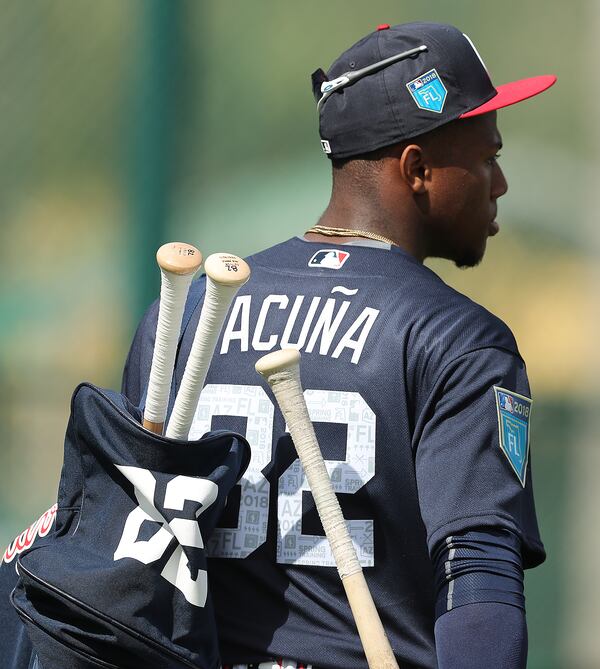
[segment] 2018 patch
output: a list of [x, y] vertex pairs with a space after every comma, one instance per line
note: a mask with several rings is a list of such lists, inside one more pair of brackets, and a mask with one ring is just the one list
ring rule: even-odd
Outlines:
[[315, 268], [326, 268], [339, 270], [347, 260], [349, 256], [349, 252], [335, 249], [324, 249], [316, 252], [311, 258], [308, 263], [308, 267]]
[[447, 95], [447, 90], [442, 81], [436, 69], [432, 69], [406, 84], [411, 95], [419, 108], [436, 113], [442, 112]]
[[525, 487], [529, 448], [529, 431], [532, 400], [524, 396], [509, 390], [494, 386], [499, 426], [499, 439], [500, 447], [506, 456], [523, 487]]

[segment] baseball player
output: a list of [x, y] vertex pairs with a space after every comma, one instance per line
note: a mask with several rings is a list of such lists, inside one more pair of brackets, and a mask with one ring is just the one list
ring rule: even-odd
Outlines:
[[[495, 88], [471, 39], [453, 26], [426, 23], [382, 25], [345, 51], [326, 73], [317, 69], [312, 78], [323, 150], [332, 163], [332, 198], [317, 224], [301, 235], [250, 257], [252, 277], [231, 306], [189, 437], [223, 426], [245, 433], [252, 447], [252, 459], [211, 540], [209, 570], [224, 665], [359, 669], [366, 662], [303, 471], [270, 390], [254, 371], [254, 362], [268, 351], [291, 346], [302, 350], [302, 378], [309, 410], [362, 566], [400, 666], [404, 667], [525, 668], [527, 651], [523, 569], [538, 566], [545, 558], [535, 515], [529, 447], [532, 401], [525, 366], [512, 333], [501, 320], [451, 288], [422, 263], [427, 257], [443, 257], [464, 268], [481, 262], [488, 239], [498, 233], [497, 204], [508, 188], [497, 158], [502, 144], [495, 111], [545, 91], [555, 82], [555, 76], [534, 77]], [[141, 322], [124, 371], [123, 392], [136, 404], [143, 404], [157, 315], [156, 305]], [[176, 374], [179, 382], [203, 299], [203, 281], [194, 284], [183, 329]]]
[[[20, 564], [20, 581], [11, 599], [21, 618], [0, 606], [0, 645], [5, 666], [15, 669], [82, 669], [89, 666], [214, 667], [218, 662], [211, 615], [215, 609], [223, 668], [359, 669], [367, 663], [299, 460], [268, 386], [254, 371], [255, 360], [279, 346], [302, 350], [302, 379], [310, 413], [360, 561], [401, 668], [525, 668], [527, 646], [522, 570], [540, 565], [545, 556], [535, 517], [529, 449], [532, 402], [524, 362], [506, 324], [445, 284], [422, 263], [428, 257], [444, 257], [465, 268], [482, 260], [488, 238], [497, 233], [496, 206], [508, 186], [497, 160], [501, 142], [495, 111], [544, 91], [556, 78], [536, 77], [495, 88], [471, 39], [452, 26], [416, 23], [391, 27], [383, 24], [341, 55], [327, 72], [313, 73], [322, 147], [333, 164], [332, 198], [320, 221], [305, 233], [249, 258], [253, 277], [240, 291], [229, 312], [189, 436], [191, 440], [223, 427], [244, 434], [252, 447], [249, 463], [234, 435], [216, 437], [234, 460], [228, 470], [188, 449], [145, 448], [133, 419], [144, 405], [159, 305], [151, 307], [137, 331], [124, 372], [123, 391], [137, 410], [123, 399], [84, 387], [74, 402], [58, 505], [10, 547], [0, 571], [0, 594], [6, 599], [15, 582], [14, 563]], [[206, 546], [188, 534], [200, 512], [198, 495], [167, 503], [168, 490], [200, 475], [213, 479], [221, 500], [247, 465], [244, 477], [227, 495], [227, 504]], [[174, 384], [179, 386], [203, 301], [205, 281], [194, 282], [185, 312]], [[207, 588], [197, 597], [205, 549], [209, 552]], [[111, 496], [107, 515], [92, 511], [106, 493]], [[177, 543], [166, 524], [185, 529]], [[83, 488], [92, 492], [88, 506], [81, 502]]]

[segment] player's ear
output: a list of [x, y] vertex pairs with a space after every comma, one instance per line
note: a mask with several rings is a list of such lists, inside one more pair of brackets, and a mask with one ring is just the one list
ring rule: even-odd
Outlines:
[[427, 190], [427, 184], [430, 179], [430, 168], [427, 163], [426, 154], [421, 146], [414, 144], [408, 144], [403, 150], [399, 160], [399, 167], [402, 178], [405, 182], [415, 194], [424, 194]]

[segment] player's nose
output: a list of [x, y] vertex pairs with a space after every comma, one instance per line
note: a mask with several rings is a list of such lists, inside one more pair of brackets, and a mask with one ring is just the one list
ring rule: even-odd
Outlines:
[[493, 199], [496, 199], [502, 196], [507, 192], [508, 188], [508, 184], [503, 172], [500, 166], [496, 162], [492, 180], [492, 190], [491, 194]]

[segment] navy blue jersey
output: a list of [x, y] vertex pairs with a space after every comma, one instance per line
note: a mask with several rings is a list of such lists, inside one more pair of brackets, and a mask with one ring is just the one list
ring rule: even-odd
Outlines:
[[[254, 371], [254, 362], [268, 351], [291, 346], [302, 350], [301, 376], [311, 418], [377, 608], [402, 667], [435, 667], [434, 626], [435, 589], [431, 554], [453, 534], [472, 529], [506, 529], [519, 536], [524, 567], [534, 567], [545, 559], [535, 514], [529, 458], [530, 393], [525, 367], [510, 330], [497, 317], [446, 285], [438, 276], [397, 247], [326, 244], [294, 238], [249, 258], [253, 277], [240, 291], [228, 314], [196, 413], [189, 438], [223, 427], [244, 433], [252, 447], [251, 463], [239, 486], [235, 488], [210, 543], [209, 583], [215, 604], [223, 662], [252, 662], [283, 656], [328, 669], [357, 669], [366, 665], [348, 605], [299, 460], [268, 386]], [[143, 404], [158, 313], [155, 304], [139, 327], [125, 370], [123, 391], [133, 402]], [[204, 281], [193, 283], [177, 362], [176, 385], [180, 381], [203, 301]]]

